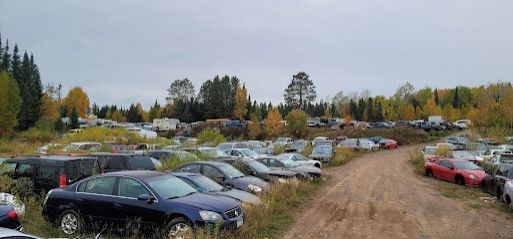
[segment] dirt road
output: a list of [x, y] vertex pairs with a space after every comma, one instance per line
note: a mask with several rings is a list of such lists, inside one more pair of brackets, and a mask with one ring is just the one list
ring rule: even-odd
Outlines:
[[372, 153], [353, 160], [341, 167], [325, 170], [330, 179], [323, 187], [316, 198], [305, 205], [297, 216], [294, 224], [291, 229], [284, 237], [285, 239], [312, 238], [513, 238], [513, 222], [508, 214], [490, 209], [471, 209], [462, 202], [444, 197], [433, 185], [433, 179], [419, 176], [414, 173], [412, 165], [408, 160], [410, 147], [403, 147], [397, 150]]

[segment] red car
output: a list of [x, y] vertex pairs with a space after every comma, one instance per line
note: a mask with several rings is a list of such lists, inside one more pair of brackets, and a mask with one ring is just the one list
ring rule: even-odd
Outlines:
[[474, 187], [480, 187], [482, 184], [482, 180], [486, 174], [480, 167], [473, 163], [466, 160], [443, 158], [441, 158], [435, 162], [426, 162], [424, 168], [424, 172], [426, 176], [431, 176], [440, 179], [457, 183], [457, 184], [469, 186]]
[[378, 143], [381, 149], [396, 149], [398, 146], [396, 141], [392, 139], [381, 139]]

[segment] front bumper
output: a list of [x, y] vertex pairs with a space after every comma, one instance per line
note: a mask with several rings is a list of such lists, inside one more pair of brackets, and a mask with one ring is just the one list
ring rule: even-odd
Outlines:
[[482, 179], [477, 179], [465, 178], [465, 186], [470, 187], [482, 187]]

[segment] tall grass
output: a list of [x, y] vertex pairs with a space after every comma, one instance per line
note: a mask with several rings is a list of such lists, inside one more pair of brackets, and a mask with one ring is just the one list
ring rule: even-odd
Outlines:
[[422, 150], [418, 147], [414, 147], [409, 151], [410, 161], [414, 166], [414, 169], [417, 174], [422, 175], [423, 175], [423, 171], [425, 162], [423, 157]]
[[323, 166], [326, 167], [337, 167], [345, 164], [354, 158], [362, 154], [359, 152], [346, 148], [336, 148], [335, 151], [335, 157], [328, 163]]

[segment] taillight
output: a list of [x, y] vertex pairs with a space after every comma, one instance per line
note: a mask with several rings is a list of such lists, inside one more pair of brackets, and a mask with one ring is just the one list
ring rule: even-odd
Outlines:
[[67, 185], [67, 179], [66, 175], [62, 175], [60, 176], [59, 185], [61, 187], [63, 187]]
[[12, 219], [17, 219], [18, 217], [17, 213], [14, 211], [12, 211], [8, 213], [8, 217]]

